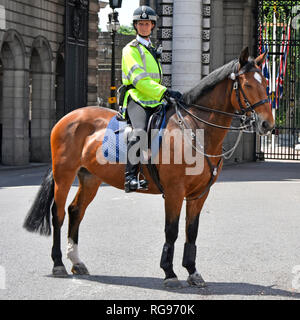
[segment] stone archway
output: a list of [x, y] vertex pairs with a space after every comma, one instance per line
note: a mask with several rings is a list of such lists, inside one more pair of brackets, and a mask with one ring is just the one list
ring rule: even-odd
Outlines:
[[52, 65], [52, 51], [48, 41], [46, 38], [40, 36], [35, 38], [32, 45], [30, 61], [30, 102], [29, 106], [30, 140], [30, 161], [41, 162], [48, 162], [50, 159], [50, 133], [55, 119], [54, 110], [53, 92], [54, 88]]
[[2, 163], [8, 165], [22, 165], [27, 164], [29, 160], [28, 141], [28, 71], [25, 62], [25, 48], [23, 40], [20, 34], [16, 30], [10, 29], [6, 31], [3, 37], [1, 49], [1, 58], [3, 66], [2, 97], [1, 117], [2, 125]]

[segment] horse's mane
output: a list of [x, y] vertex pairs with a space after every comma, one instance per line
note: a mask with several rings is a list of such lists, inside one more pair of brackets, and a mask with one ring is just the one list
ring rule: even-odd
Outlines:
[[230, 73], [238, 71], [236, 69], [238, 61], [238, 59], [234, 59], [228, 63], [218, 68], [202, 79], [200, 80], [199, 84], [189, 91], [185, 93], [184, 94], [183, 98], [186, 103], [189, 104], [195, 103], [200, 96], [201, 96], [209, 90], [213, 89], [218, 83], [222, 81], [227, 77], [228, 77]]

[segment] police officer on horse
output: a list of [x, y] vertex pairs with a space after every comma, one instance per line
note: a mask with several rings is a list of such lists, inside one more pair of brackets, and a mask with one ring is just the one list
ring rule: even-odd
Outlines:
[[[138, 179], [137, 174], [139, 166], [139, 162], [132, 161], [129, 156], [130, 150], [140, 139], [140, 132], [147, 129], [148, 122], [151, 116], [161, 106], [163, 98], [167, 98], [181, 99], [182, 96], [180, 92], [171, 90], [162, 85], [162, 70], [159, 58], [159, 54], [151, 42], [150, 36], [156, 25], [157, 17], [156, 13], [150, 6], [141, 6], [134, 11], [133, 16], [133, 25], [137, 33], [137, 37], [123, 48], [122, 55], [122, 83], [127, 86], [127, 91], [124, 98], [123, 107], [123, 115], [127, 114], [133, 128], [133, 132], [128, 140], [127, 151], [127, 160], [125, 172], [125, 192], [130, 192], [139, 189], [147, 189], [148, 183], [146, 179]], [[140, 158], [140, 152], [136, 155]]]

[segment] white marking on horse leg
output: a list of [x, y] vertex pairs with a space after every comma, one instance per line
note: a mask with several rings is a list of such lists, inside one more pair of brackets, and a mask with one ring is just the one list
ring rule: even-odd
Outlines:
[[74, 243], [74, 241], [70, 238], [68, 238], [67, 253], [67, 258], [70, 259], [74, 266], [76, 264], [82, 263], [82, 262], [79, 257], [78, 249], [78, 245]]

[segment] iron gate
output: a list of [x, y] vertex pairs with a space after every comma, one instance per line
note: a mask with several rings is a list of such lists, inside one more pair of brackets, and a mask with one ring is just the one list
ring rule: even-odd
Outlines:
[[259, 54], [267, 50], [268, 52], [267, 58], [263, 66], [263, 72], [269, 83], [268, 88], [269, 99], [275, 120], [275, 128], [270, 136], [261, 137], [257, 139], [256, 152], [258, 159], [279, 159], [300, 160], [300, 51], [300, 0], [294, 0], [277, 1], [271, 0], [258, 0], [258, 32], [257, 41]]
[[88, 22], [89, 0], [65, 0], [65, 79], [64, 112], [65, 114], [77, 108], [86, 106], [87, 102], [87, 92], [88, 84], [87, 86], [88, 64]]

